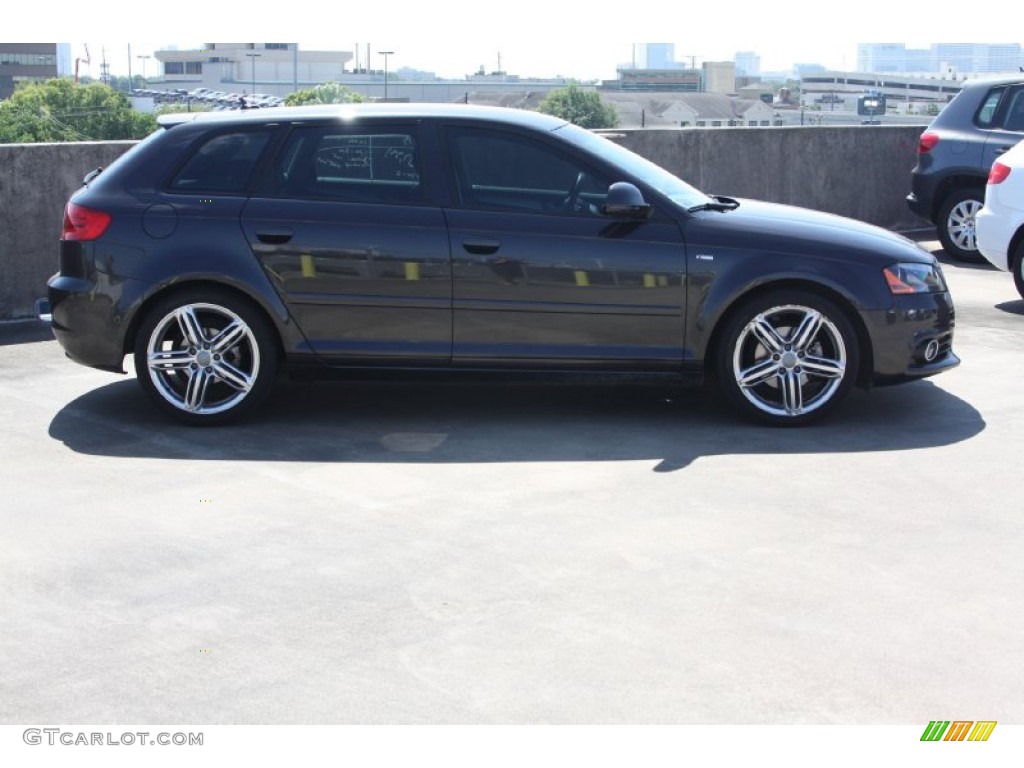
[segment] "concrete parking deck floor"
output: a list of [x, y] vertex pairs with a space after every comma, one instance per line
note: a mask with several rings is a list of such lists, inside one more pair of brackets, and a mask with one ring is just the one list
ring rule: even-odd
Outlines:
[[939, 715], [1024, 721], [1024, 565], [1017, 479], [1024, 446], [1024, 306], [1006, 273], [946, 263], [958, 311], [959, 369], [926, 382], [854, 395], [833, 420], [809, 429], [774, 430], [742, 424], [701, 396], [659, 386], [317, 383], [284, 387], [261, 416], [243, 425], [215, 430], [172, 426], [152, 410], [134, 381], [68, 363], [46, 333], [8, 328], [0, 352], [0, 616], [0, 723], [925, 723]]

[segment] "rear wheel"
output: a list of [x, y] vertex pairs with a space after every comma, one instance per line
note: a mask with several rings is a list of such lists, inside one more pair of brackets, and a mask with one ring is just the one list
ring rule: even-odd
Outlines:
[[985, 261], [977, 246], [975, 224], [977, 214], [983, 206], [984, 198], [984, 188], [967, 188], [955, 191], [946, 198], [939, 212], [937, 227], [938, 236], [946, 253], [953, 258], [961, 261], [979, 263]]
[[1020, 296], [1024, 299], [1024, 239], [1018, 244], [1011, 257], [1011, 267], [1014, 278], [1016, 288]]
[[781, 289], [760, 296], [741, 306], [728, 320], [717, 353], [717, 377], [725, 398], [744, 415], [757, 421], [779, 426], [802, 425], [823, 417], [844, 399], [856, 378], [859, 362], [859, 347], [856, 334], [843, 312], [832, 302], [808, 291]]
[[134, 353], [135, 367], [139, 382], [162, 410], [179, 420], [192, 425], [221, 424], [239, 417], [253, 408], [270, 392], [276, 374], [279, 356], [272, 326], [260, 310], [246, 300], [216, 289], [201, 288], [175, 294], [157, 302], [147, 314], [137, 332]]

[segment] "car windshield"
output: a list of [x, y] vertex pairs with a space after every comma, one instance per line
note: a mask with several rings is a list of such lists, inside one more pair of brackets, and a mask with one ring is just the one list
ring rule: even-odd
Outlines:
[[662, 194], [684, 209], [688, 209], [714, 201], [712, 198], [683, 181], [663, 168], [604, 137], [572, 124], [566, 124], [557, 130], [578, 145], [625, 171]]

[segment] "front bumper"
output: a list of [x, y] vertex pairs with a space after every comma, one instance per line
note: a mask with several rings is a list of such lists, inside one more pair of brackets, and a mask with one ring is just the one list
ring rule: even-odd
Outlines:
[[894, 306], [888, 309], [864, 312], [864, 318], [873, 342], [873, 370], [872, 383], [876, 385], [891, 384], [931, 376], [956, 367], [962, 362], [952, 349], [955, 324], [955, 312], [950, 294], [944, 292], [899, 296], [894, 297]]

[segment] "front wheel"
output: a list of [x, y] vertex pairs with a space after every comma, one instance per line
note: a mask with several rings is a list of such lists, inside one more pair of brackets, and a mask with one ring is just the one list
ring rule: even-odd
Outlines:
[[964, 262], [979, 263], [984, 262], [984, 258], [978, 249], [976, 238], [976, 216], [983, 206], [984, 196], [984, 189], [969, 188], [956, 191], [949, 195], [943, 204], [938, 217], [937, 230], [938, 236], [945, 252], [953, 258]]
[[730, 316], [717, 351], [717, 378], [725, 398], [744, 415], [760, 422], [778, 426], [802, 425], [823, 417], [844, 399], [856, 379], [859, 362], [858, 339], [848, 319], [834, 303], [813, 293], [797, 290], [776, 290], [749, 301]]
[[160, 408], [180, 421], [193, 425], [221, 424], [234, 419], [253, 408], [269, 393], [275, 378], [279, 357], [273, 329], [261, 311], [246, 300], [225, 292], [206, 288], [171, 295], [157, 302], [146, 315], [137, 331], [134, 352], [135, 368], [139, 382]]

